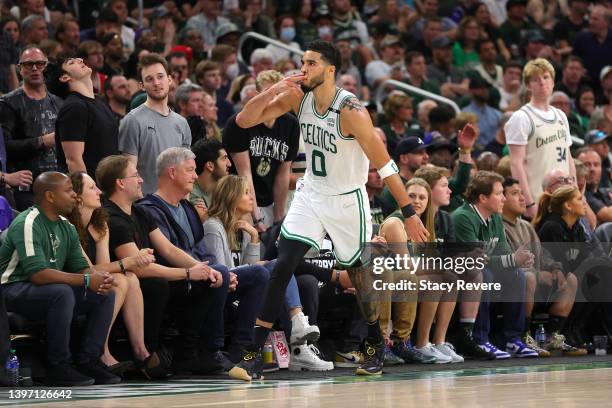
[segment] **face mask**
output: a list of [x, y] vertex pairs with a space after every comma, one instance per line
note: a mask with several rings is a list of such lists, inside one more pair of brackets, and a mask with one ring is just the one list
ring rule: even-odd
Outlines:
[[293, 40], [296, 34], [295, 27], [286, 27], [281, 29], [280, 37], [282, 41], [289, 42]]
[[234, 64], [230, 64], [226, 69], [226, 76], [231, 80], [235, 79], [239, 74], [239, 67], [238, 63], [232, 63]]
[[318, 33], [319, 37], [327, 37], [331, 36], [332, 32], [331, 27], [329, 26], [320, 26], [318, 29]]

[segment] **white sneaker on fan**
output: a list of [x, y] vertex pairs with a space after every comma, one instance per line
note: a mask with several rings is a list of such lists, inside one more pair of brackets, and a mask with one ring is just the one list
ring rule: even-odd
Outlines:
[[291, 317], [292, 328], [290, 338], [290, 346], [305, 344], [307, 342], [315, 342], [319, 339], [320, 333], [319, 328], [314, 325], [309, 325], [307, 316], [306, 316], [301, 312]]

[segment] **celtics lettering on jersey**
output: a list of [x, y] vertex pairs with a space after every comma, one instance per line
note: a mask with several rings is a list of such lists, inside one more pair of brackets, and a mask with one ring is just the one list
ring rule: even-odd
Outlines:
[[304, 178], [304, 183], [310, 186], [320, 193], [328, 195], [343, 194], [362, 187], [367, 182], [368, 160], [358, 142], [351, 135], [343, 135], [341, 131], [340, 114], [343, 104], [356, 97], [351, 93], [338, 87], [334, 98], [326, 112], [321, 113], [316, 110], [314, 94], [310, 92], [306, 93], [302, 99], [298, 115], [301, 133], [306, 155], [306, 172]]

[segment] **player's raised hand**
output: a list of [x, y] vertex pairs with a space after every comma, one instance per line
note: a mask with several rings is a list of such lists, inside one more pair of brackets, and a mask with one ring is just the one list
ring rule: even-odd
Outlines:
[[405, 219], [404, 223], [406, 232], [409, 238], [413, 242], [426, 242], [429, 235], [429, 233], [423, 224], [419, 216], [415, 214], [412, 216]]
[[467, 123], [464, 127], [459, 133], [457, 137], [458, 144], [460, 148], [471, 149], [475, 143], [477, 138], [477, 131], [471, 123]]
[[302, 74], [295, 75], [286, 77], [282, 80], [271, 87], [275, 95], [280, 96], [290, 96], [288, 95], [303, 97], [303, 92], [300, 85], [305, 80], [306, 76]]

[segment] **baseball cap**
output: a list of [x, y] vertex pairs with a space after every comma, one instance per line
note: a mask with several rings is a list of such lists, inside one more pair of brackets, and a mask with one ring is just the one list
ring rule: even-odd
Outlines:
[[395, 45], [396, 44], [400, 44], [400, 40], [398, 36], [387, 34], [383, 39], [380, 44], [380, 47], [383, 48], [389, 46]]
[[451, 47], [452, 43], [450, 39], [446, 36], [438, 36], [433, 39], [431, 44], [432, 48], [437, 49]]
[[236, 24], [229, 22], [227, 23], [223, 23], [218, 26], [215, 31], [215, 38], [218, 40], [223, 37], [229, 34], [235, 33], [237, 34], [241, 34], [242, 32], [241, 31]]
[[545, 38], [542, 33], [538, 30], [529, 30], [525, 37], [525, 44], [532, 43], [544, 43], [546, 42]]
[[433, 135], [431, 140], [429, 144], [427, 144], [427, 152], [431, 152], [442, 149], [447, 149], [453, 152], [453, 145], [448, 139], [443, 136], [438, 132], [434, 132], [437, 133]]
[[527, 4], [527, 0], [508, 0], [506, 4], [506, 10], [508, 10], [513, 7], [516, 6], [526, 6]]
[[608, 65], [603, 68], [602, 69], [600, 73], [600, 81], [603, 81], [606, 76], [610, 73], [612, 72], [612, 65]]
[[473, 89], [486, 88], [490, 87], [490, 84], [484, 79], [481, 76], [477, 75], [470, 79], [469, 84], [469, 89]]
[[586, 133], [584, 140], [585, 144], [596, 144], [600, 143], [604, 141], [608, 138], [608, 134], [603, 131], [596, 129], [594, 129]]
[[419, 138], [415, 136], [411, 136], [402, 139], [398, 144], [395, 150], [395, 157], [397, 161], [400, 155], [411, 153], [421, 152], [427, 148], [423, 141]]
[[151, 19], [154, 20], [162, 18], [170, 15], [169, 11], [165, 6], [161, 5], [161, 6], [156, 7], [153, 11], [151, 15]]

